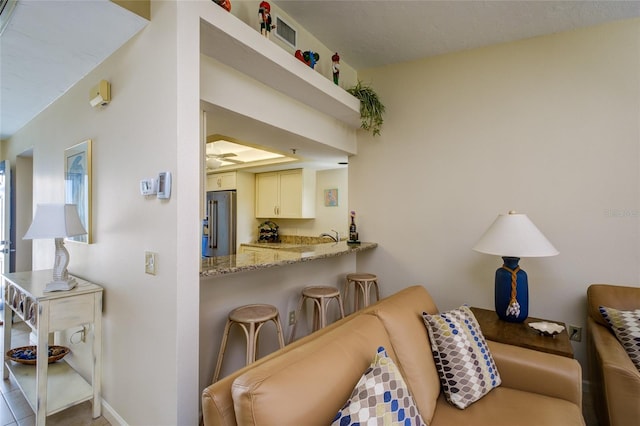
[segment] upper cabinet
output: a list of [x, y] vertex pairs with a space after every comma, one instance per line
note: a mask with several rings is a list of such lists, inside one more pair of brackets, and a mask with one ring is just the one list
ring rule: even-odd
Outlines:
[[207, 176], [207, 186], [206, 184], [207, 191], [215, 191], [232, 190], [236, 189], [236, 171], [230, 172], [211, 174]]
[[315, 200], [316, 180], [315, 171], [307, 169], [295, 169], [275, 172], [255, 174], [256, 190], [256, 218], [273, 218], [306, 219], [315, 217]]

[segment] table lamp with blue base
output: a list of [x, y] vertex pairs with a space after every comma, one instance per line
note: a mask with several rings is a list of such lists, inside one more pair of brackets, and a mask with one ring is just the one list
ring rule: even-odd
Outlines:
[[528, 316], [529, 299], [528, 294], [528, 278], [526, 272], [520, 268], [519, 263], [521, 257], [538, 257], [553, 256], [559, 253], [525, 214], [519, 214], [511, 210], [507, 215], [500, 215], [483, 235], [473, 248], [473, 250], [483, 253], [501, 256], [504, 262], [502, 266], [496, 270], [495, 279], [495, 307], [498, 318], [510, 322], [523, 322]]

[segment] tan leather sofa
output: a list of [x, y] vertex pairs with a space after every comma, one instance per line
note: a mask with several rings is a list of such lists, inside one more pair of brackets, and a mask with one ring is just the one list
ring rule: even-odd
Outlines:
[[598, 420], [600, 426], [617, 426], [640, 425], [640, 373], [635, 367], [622, 346], [600, 312], [599, 307], [604, 306], [622, 310], [632, 310], [640, 308], [640, 287], [630, 287], [601, 284], [592, 284], [587, 291], [588, 310], [587, 331], [588, 360], [590, 377], [590, 387]]
[[494, 342], [488, 342], [503, 384], [463, 411], [451, 406], [440, 392], [440, 385], [425, 326], [421, 316], [421, 312], [437, 313], [437, 307], [424, 287], [414, 285], [319, 331], [307, 336], [207, 387], [201, 395], [204, 425], [244, 426], [249, 425], [272, 426], [328, 425], [349, 396], [359, 378], [371, 362], [378, 346], [384, 346], [401, 371], [423, 418], [430, 426], [477, 425], [505, 426], [584, 425], [581, 409], [581, 368], [576, 360]]

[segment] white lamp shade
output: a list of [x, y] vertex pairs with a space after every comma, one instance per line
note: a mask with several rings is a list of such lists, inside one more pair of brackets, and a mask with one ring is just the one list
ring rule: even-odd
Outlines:
[[33, 221], [23, 239], [34, 239], [61, 238], [82, 235], [87, 233], [82, 224], [75, 204], [38, 204]]
[[472, 249], [482, 253], [501, 256], [516, 257], [538, 257], [553, 256], [559, 253], [556, 249], [525, 214], [520, 214], [510, 211], [508, 215], [500, 214]]

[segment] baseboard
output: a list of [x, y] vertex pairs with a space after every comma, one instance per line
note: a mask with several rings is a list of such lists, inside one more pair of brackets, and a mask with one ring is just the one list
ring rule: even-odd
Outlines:
[[128, 426], [124, 419], [122, 419], [114, 409], [103, 399], [102, 402], [102, 414], [109, 423], [113, 426], [119, 425], [120, 426]]

